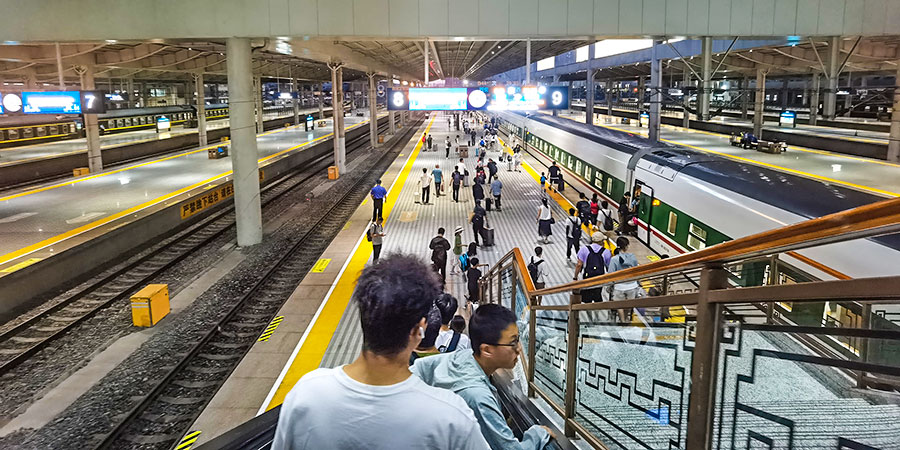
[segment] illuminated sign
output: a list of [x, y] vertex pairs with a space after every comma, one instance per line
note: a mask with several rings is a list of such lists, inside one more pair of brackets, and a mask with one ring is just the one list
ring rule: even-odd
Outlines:
[[495, 86], [490, 89], [490, 103], [487, 109], [492, 111], [507, 110], [523, 111], [549, 109], [565, 109], [569, 108], [568, 87], [556, 86]]
[[61, 91], [29, 92], [22, 92], [22, 98], [23, 112], [27, 114], [79, 114], [82, 112], [81, 107], [81, 96], [79, 91]]
[[408, 93], [409, 105], [409, 110], [466, 110], [468, 94], [466, 88], [410, 88]]
[[471, 88], [468, 90], [467, 105], [469, 110], [478, 110], [485, 109], [488, 103], [489, 89], [490, 88], [485, 87], [481, 88]]
[[649, 113], [645, 112], [641, 112], [639, 116], [639, 122], [641, 127], [647, 127], [649, 126], [649, 122], [650, 116], [649, 118]]
[[106, 112], [106, 108], [105, 97], [102, 91], [80, 91], [81, 111], [84, 114], [101, 114]]
[[157, 132], [162, 131], [169, 130], [171, 126], [170, 120], [168, 118], [164, 117], [159, 117], [157, 120]]
[[787, 126], [794, 127], [796, 118], [796, 112], [792, 111], [785, 111], [780, 114], [779, 119], [779, 126]]
[[507, 110], [518, 110], [565, 109], [569, 108], [568, 87], [556, 86], [496, 86], [490, 87], [455, 88], [411, 88], [407, 90], [388, 90], [388, 110], [478, 110], [485, 109], [494, 111]]
[[388, 110], [409, 110], [409, 102], [408, 98], [407, 91], [403, 90], [398, 90], [388, 89]]

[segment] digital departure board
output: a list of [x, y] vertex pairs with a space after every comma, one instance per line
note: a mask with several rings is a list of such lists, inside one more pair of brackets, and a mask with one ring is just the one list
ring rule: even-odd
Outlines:
[[24, 114], [79, 114], [82, 112], [81, 107], [81, 96], [79, 91], [56, 91], [34, 92], [25, 91], [21, 93]]
[[426, 111], [449, 110], [480, 110], [485, 109], [494, 111], [513, 110], [568, 109], [569, 105], [568, 87], [558, 86], [495, 86], [491, 87], [455, 88], [426, 88], [392, 89], [388, 90], [388, 110], [422, 110]]

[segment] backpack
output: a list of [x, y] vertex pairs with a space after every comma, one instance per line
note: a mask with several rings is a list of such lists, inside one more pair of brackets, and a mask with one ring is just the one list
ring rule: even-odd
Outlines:
[[372, 242], [373, 238], [373, 233], [374, 223], [373, 226], [371, 226], [367, 229], [366, 234], [366, 238], [368, 242]]
[[606, 231], [611, 231], [614, 227], [613, 220], [611, 216], [606, 210], [602, 210], [603, 216], [604, 214], [604, 219], [603, 226]]
[[438, 350], [442, 353], [449, 353], [455, 351], [461, 338], [461, 334], [453, 330], [453, 334], [451, 340], [447, 346], [441, 346]]
[[587, 245], [588, 253], [584, 267], [583, 276], [585, 279], [602, 275], [605, 273], [605, 268], [603, 260], [603, 249], [597, 252], [595, 252], [592, 245]]
[[569, 236], [575, 239], [580, 239], [581, 235], [581, 226], [580, 219], [576, 216], [569, 216], [569, 223], [571, 227], [571, 232]]
[[527, 266], [527, 269], [532, 279], [532, 283], [537, 283], [539, 274], [539, 265], [545, 260], [541, 259], [535, 262], [533, 257]]
[[460, 267], [463, 272], [467, 271], [469, 268], [469, 257], [467, 253], [464, 253], [459, 256]]

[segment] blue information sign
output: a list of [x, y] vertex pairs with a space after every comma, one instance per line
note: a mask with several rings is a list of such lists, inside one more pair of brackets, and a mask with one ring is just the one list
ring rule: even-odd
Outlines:
[[779, 121], [779, 125], [784, 126], [795, 127], [796, 116], [796, 112], [792, 111], [785, 111], [780, 114]]
[[32, 92], [24, 91], [22, 95], [23, 112], [26, 114], [82, 114], [81, 101], [81, 96], [79, 91], [58, 91]]

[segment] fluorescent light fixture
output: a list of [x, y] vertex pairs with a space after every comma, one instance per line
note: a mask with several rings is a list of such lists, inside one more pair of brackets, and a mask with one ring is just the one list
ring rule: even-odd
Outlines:
[[[647, 49], [652, 47], [653, 43], [653, 39], [605, 39], [594, 44], [594, 58], [598, 58]], [[685, 39], [683, 38], [672, 38], [665, 42], [670, 43], [674, 43]]]
[[456, 41], [463, 41], [467, 38], [463, 37], [454, 37], [453, 40]]
[[580, 62], [588, 60], [590, 55], [590, 45], [586, 45], [576, 49], [576, 62]]
[[540, 71], [555, 68], [555, 57], [549, 57], [544, 59], [537, 61], [537, 70]]

